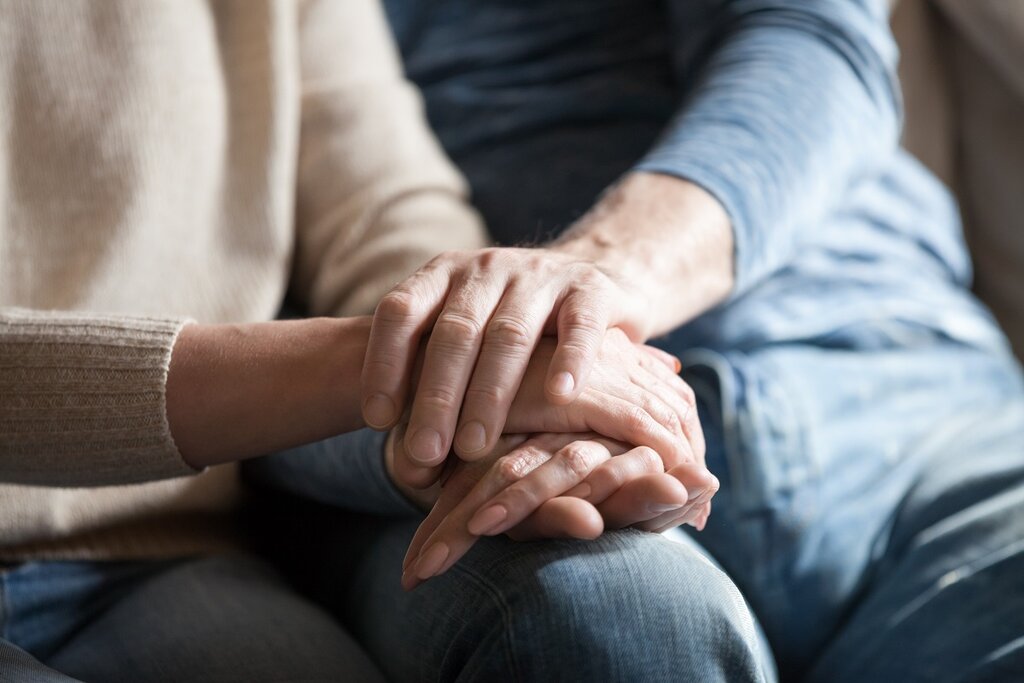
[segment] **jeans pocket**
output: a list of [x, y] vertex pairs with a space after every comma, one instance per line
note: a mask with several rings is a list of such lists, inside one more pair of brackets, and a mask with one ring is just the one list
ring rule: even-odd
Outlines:
[[768, 510], [778, 511], [788, 505], [810, 481], [817, 477], [817, 470], [808, 448], [808, 427], [799, 406], [802, 399], [771, 363], [739, 353], [726, 355], [706, 349], [695, 349], [683, 353], [684, 377], [693, 387], [703, 407], [702, 415], [708, 438], [710, 460], [721, 459], [720, 467], [725, 467], [729, 498], [736, 512], [741, 516], [758, 514]]

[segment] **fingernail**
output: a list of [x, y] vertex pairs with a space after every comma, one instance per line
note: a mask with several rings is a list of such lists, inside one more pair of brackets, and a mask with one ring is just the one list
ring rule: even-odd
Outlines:
[[676, 374], [678, 374], [682, 371], [682, 367], [683, 367], [681, 362], [679, 358], [674, 358], [675, 364], [675, 370]]
[[508, 510], [503, 506], [499, 505], [495, 505], [477, 512], [469, 522], [467, 526], [469, 533], [479, 536], [485, 535], [492, 529], [496, 527], [504, 521], [508, 515]]
[[477, 421], [473, 421], [464, 425], [459, 432], [458, 439], [458, 444], [461, 450], [468, 453], [473, 453], [484, 448], [486, 444], [486, 432], [482, 423]]
[[407, 571], [404, 571], [400, 581], [401, 588], [406, 591], [410, 591], [420, 583], [419, 579]]
[[592, 492], [592, 488], [590, 484], [584, 482], [578, 485], [563, 495], [570, 497], [574, 497], [582, 499], [585, 499], [590, 496]]
[[418, 561], [415, 567], [415, 576], [422, 580], [428, 579], [436, 574], [442, 567], [450, 554], [450, 550], [446, 543], [442, 542], [438, 542], [423, 552]]
[[423, 465], [433, 465], [443, 457], [441, 436], [436, 430], [429, 428], [420, 428], [407, 442], [407, 451], [412, 459]]
[[647, 506], [648, 512], [656, 514], [662, 514], [681, 509], [684, 505], [674, 504], [650, 504]]
[[564, 396], [570, 394], [574, 387], [574, 378], [569, 372], [561, 372], [554, 376], [549, 383], [549, 389], [551, 393], [560, 396]]
[[395, 413], [395, 408], [394, 404], [388, 396], [380, 393], [376, 393], [368, 397], [363, 404], [362, 411], [367, 424], [372, 428], [377, 429], [381, 429], [387, 426], [393, 420]]

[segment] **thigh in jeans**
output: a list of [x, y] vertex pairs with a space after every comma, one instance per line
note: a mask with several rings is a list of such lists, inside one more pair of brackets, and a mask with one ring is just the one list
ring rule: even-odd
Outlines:
[[813, 682], [898, 681], [1014, 682], [1024, 680], [1024, 397], [1000, 407], [975, 411], [967, 410], [926, 447], [927, 465], [920, 470], [895, 514], [880, 557], [864, 581], [858, 604], [828, 645], [808, 680]]
[[765, 627], [785, 678], [801, 674], [842, 627], [843, 620], [861, 597], [864, 585], [885, 549], [895, 514], [929, 461], [930, 444], [953, 431], [966, 410], [991, 412], [1021, 394], [1019, 369], [1010, 358], [949, 344], [916, 349], [844, 350], [796, 344], [780, 344], [749, 353], [690, 352], [683, 359], [702, 404], [709, 446], [709, 464], [723, 482], [710, 521], [700, 539], [742, 588]]
[[4, 577], [4, 641], [0, 641], [0, 671], [19, 681], [101, 681], [135, 683], [194, 681], [216, 682], [383, 680], [366, 655], [326, 611], [298, 595], [277, 572], [261, 561], [240, 554], [166, 562], [52, 562], [27, 565]]

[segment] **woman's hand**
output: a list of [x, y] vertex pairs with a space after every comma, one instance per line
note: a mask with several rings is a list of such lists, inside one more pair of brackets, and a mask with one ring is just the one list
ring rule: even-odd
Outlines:
[[409, 589], [453, 566], [481, 536], [505, 533], [518, 541], [533, 538], [595, 538], [606, 528], [636, 527], [658, 532], [685, 522], [702, 528], [710, 511], [710, 499], [718, 489], [718, 481], [703, 467], [689, 462], [664, 473], [662, 458], [645, 447], [633, 449], [592, 435], [544, 435], [526, 439], [522, 436], [504, 437], [485, 461], [457, 463], [443, 485], [426, 492], [410, 492], [423, 504], [436, 496], [436, 503], [412, 541], [403, 566], [403, 586]]
[[612, 272], [578, 256], [542, 249], [495, 248], [478, 251], [446, 253], [438, 256], [384, 297], [375, 311], [362, 377], [362, 409], [366, 423], [377, 429], [390, 428], [398, 422], [406, 402], [421, 337], [430, 333], [409, 420], [408, 450], [412, 459], [428, 467], [442, 462], [452, 446], [460, 457], [469, 461], [487, 455], [505, 430], [505, 420], [536, 346], [545, 330], [557, 333], [558, 344], [545, 367], [541, 387], [546, 404], [567, 405], [578, 399], [600, 354], [606, 329], [617, 326], [638, 342], [648, 334], [645, 302]]
[[[620, 329], [604, 332], [588, 386], [569, 405], [556, 405], [548, 402], [544, 389], [544, 379], [552, 358], [559, 353], [555, 341], [544, 337], [531, 359], [505, 425], [506, 431], [513, 433], [571, 433], [594, 432], [610, 439], [638, 446], [646, 446], [659, 453], [667, 470], [684, 463], [703, 464], [704, 440], [698, 421], [693, 392], [676, 373], [678, 362], [675, 358], [655, 349], [632, 343]], [[423, 488], [431, 485], [441, 473], [443, 461], [435, 461], [431, 466], [423, 466], [408, 454], [416, 440], [405, 437], [395, 460], [396, 477], [409, 486]], [[413, 433], [415, 428], [410, 424], [405, 434]]]

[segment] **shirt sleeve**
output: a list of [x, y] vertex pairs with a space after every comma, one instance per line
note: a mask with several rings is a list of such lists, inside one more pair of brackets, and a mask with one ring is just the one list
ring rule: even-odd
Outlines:
[[173, 345], [185, 320], [0, 308], [0, 482], [44, 486], [91, 486], [129, 484], [196, 473], [182, 458], [172, 439], [165, 412], [166, 379]]
[[[897, 146], [901, 121], [901, 106], [895, 74], [897, 51], [888, 28], [887, 0], [726, 0], [703, 2], [673, 0], [670, 4], [677, 36], [688, 30], [688, 39], [673, 46], [681, 86], [687, 95], [660, 141], [638, 165], [636, 170], [663, 173], [690, 180], [706, 189], [722, 203], [732, 221], [735, 245], [736, 295], [742, 294], [750, 285], [786, 264], [806, 231], [812, 231], [848, 187], [880, 164]], [[697, 11], [710, 12], [712, 30], [696, 37], [690, 29]]]
[[369, 312], [384, 293], [430, 258], [444, 250], [483, 247], [486, 236], [478, 216], [468, 203], [466, 182], [444, 154], [426, 121], [419, 92], [405, 79], [380, 4], [371, 0], [309, 0], [300, 6], [298, 38], [301, 68], [300, 87], [301, 118], [296, 201], [297, 241], [296, 268], [291, 290], [313, 315], [351, 315]]

